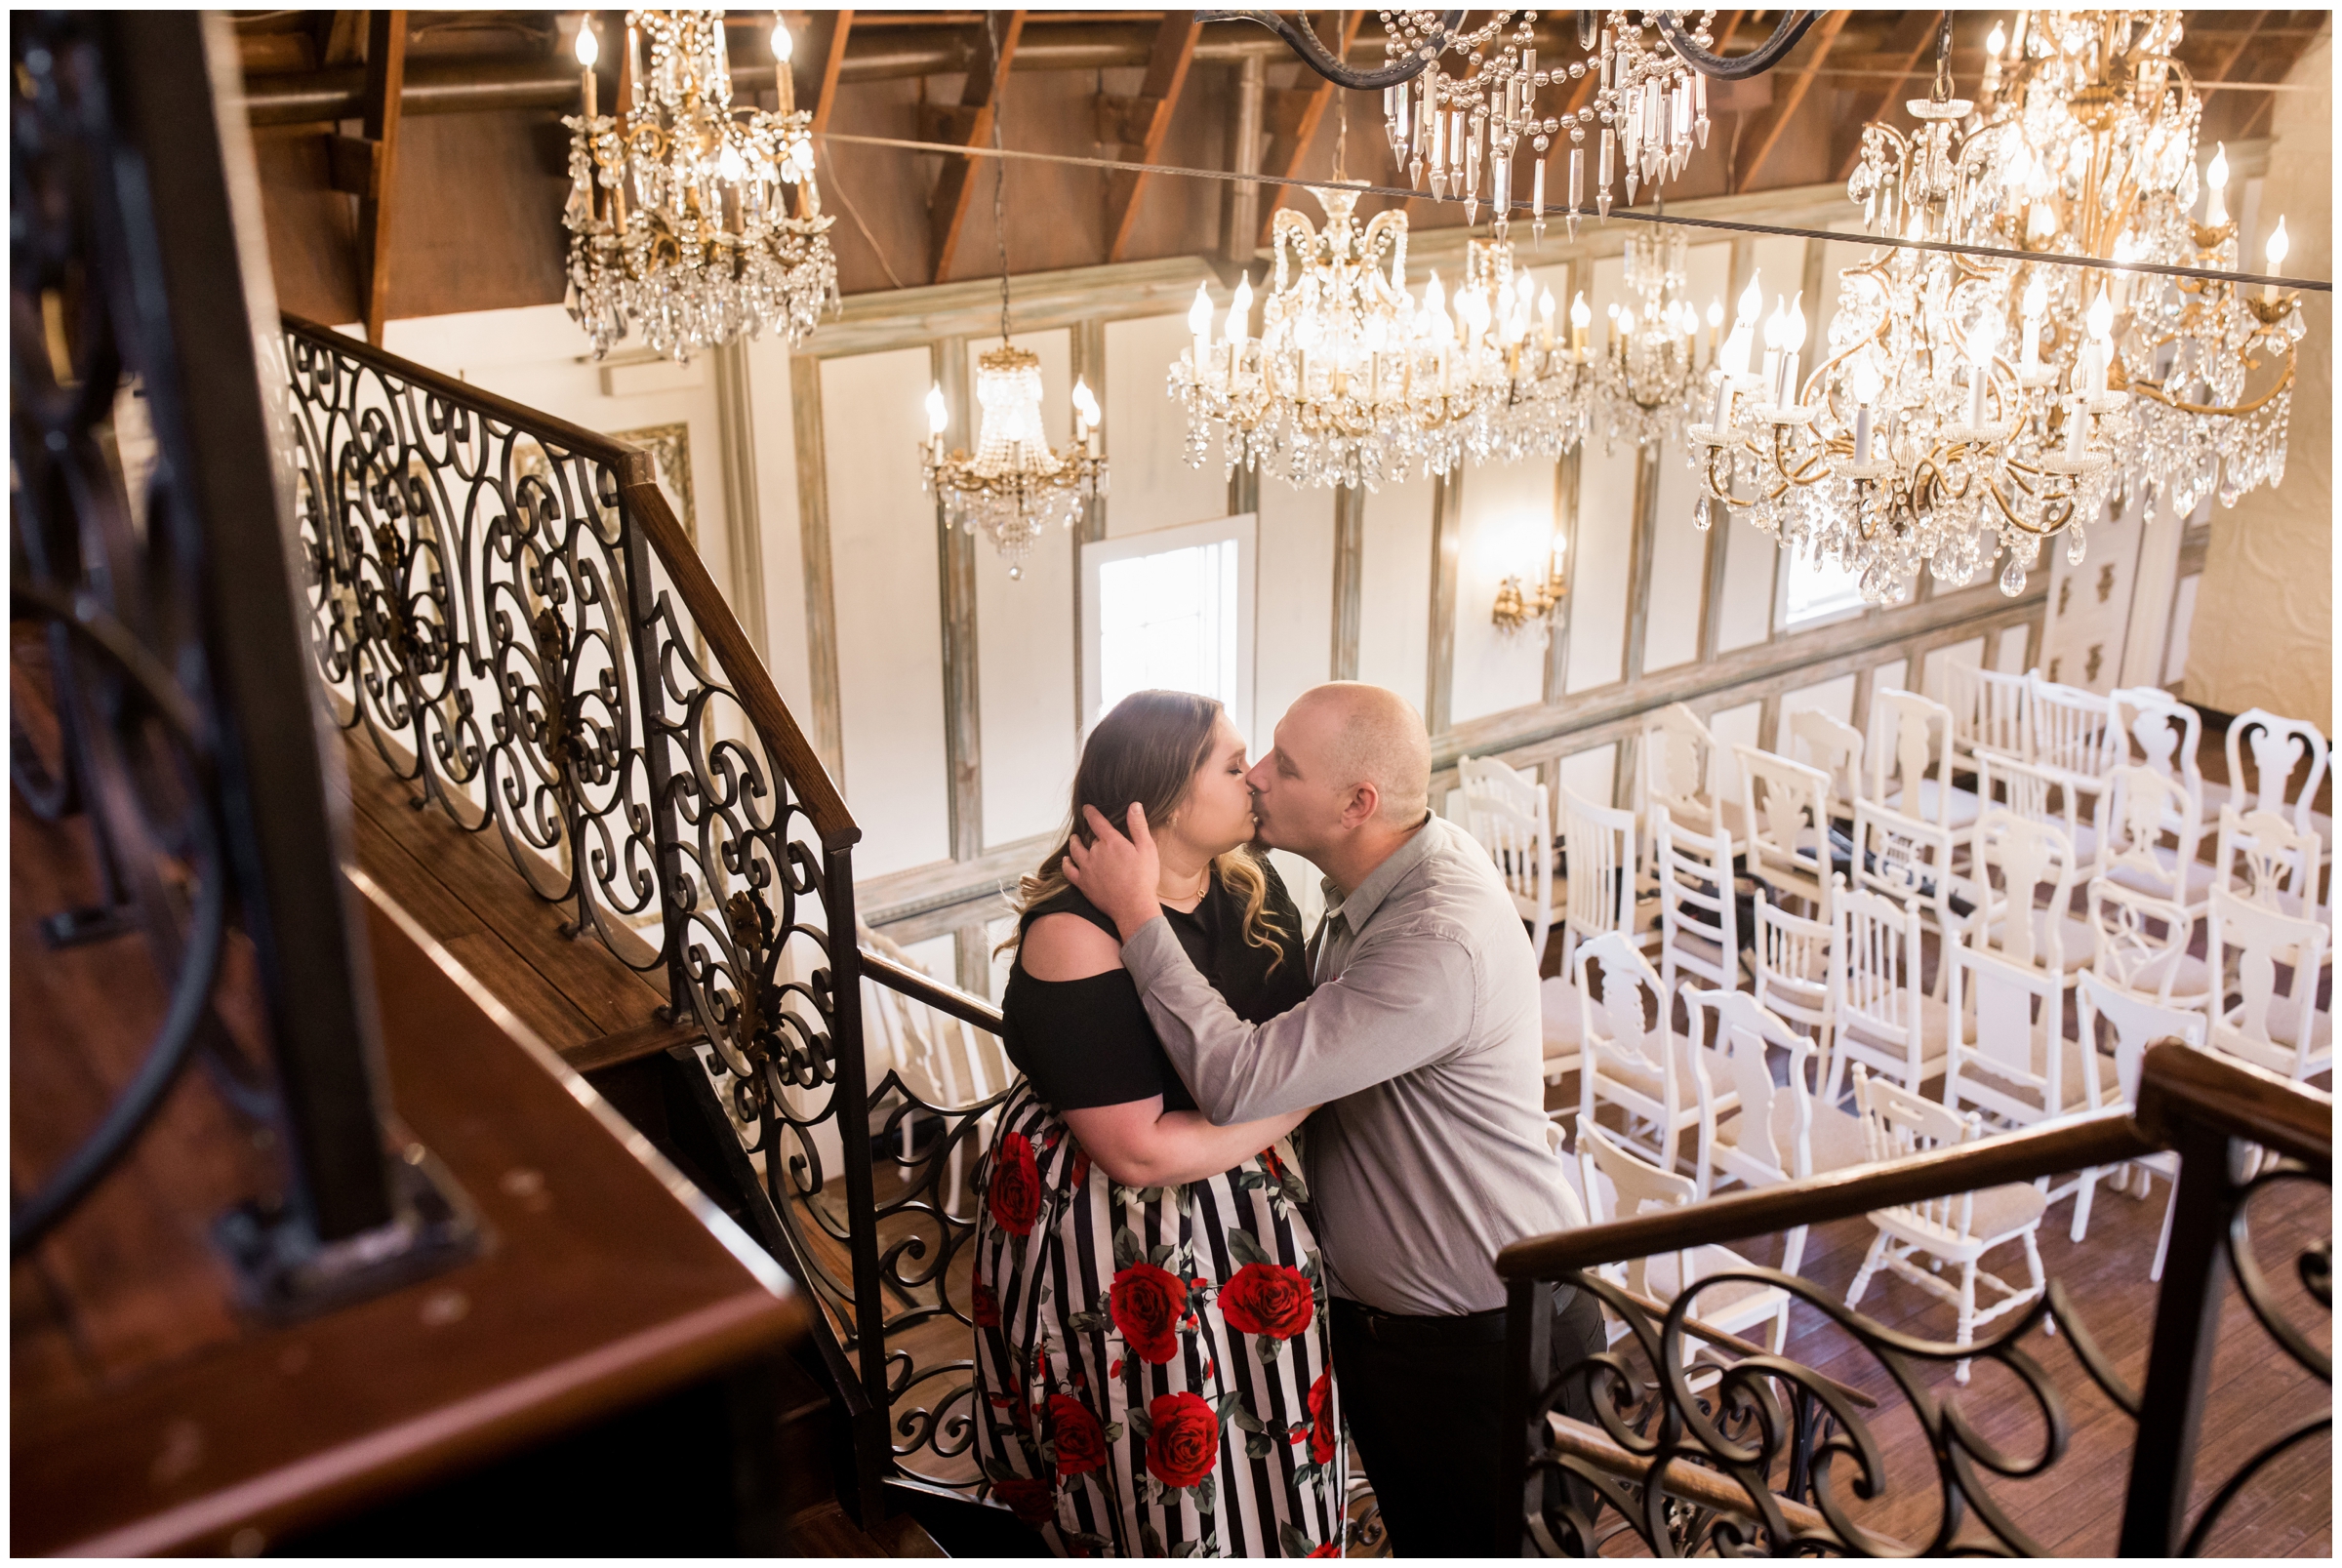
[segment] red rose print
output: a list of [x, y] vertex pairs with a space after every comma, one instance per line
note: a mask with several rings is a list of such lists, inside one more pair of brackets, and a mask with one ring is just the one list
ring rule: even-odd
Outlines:
[[1225, 1319], [1232, 1329], [1284, 1341], [1308, 1328], [1313, 1316], [1313, 1295], [1311, 1281], [1297, 1270], [1272, 1264], [1248, 1263], [1220, 1290], [1219, 1299]]
[[1031, 1144], [1024, 1134], [1011, 1132], [1003, 1135], [994, 1155], [989, 1189], [989, 1207], [992, 1218], [1002, 1228], [1021, 1236], [1030, 1233], [1040, 1206], [1040, 1185]]
[[1329, 1542], [1319, 1546], [1306, 1555], [1312, 1558], [1327, 1557], [1338, 1557], [1342, 1555], [1339, 1542]]
[[1070, 1168], [1068, 1185], [1070, 1189], [1077, 1190], [1082, 1187], [1090, 1171], [1091, 1163], [1090, 1158], [1085, 1149], [1077, 1147]]
[[977, 1327], [999, 1327], [1002, 1321], [999, 1302], [990, 1287], [981, 1279], [976, 1279], [972, 1286], [971, 1318]]
[[1147, 1470], [1169, 1488], [1192, 1487], [1215, 1467], [1220, 1442], [1220, 1420], [1208, 1403], [1192, 1392], [1183, 1391], [1154, 1398], [1148, 1409], [1151, 1427], [1147, 1446]]
[[1062, 1476], [1070, 1476], [1101, 1467], [1108, 1459], [1106, 1439], [1097, 1417], [1079, 1400], [1064, 1395], [1052, 1395], [1049, 1400], [1049, 1412], [1052, 1422], [1058, 1472]]
[[1008, 1506], [1016, 1517], [1025, 1523], [1036, 1525], [1052, 1522], [1055, 1517], [1055, 1503], [1052, 1484], [1046, 1479], [1011, 1477], [992, 1479], [992, 1490], [995, 1497]]
[[1113, 1322], [1135, 1355], [1144, 1361], [1156, 1364], [1167, 1363], [1177, 1351], [1176, 1328], [1185, 1309], [1187, 1287], [1178, 1277], [1157, 1266], [1138, 1261], [1116, 1273], [1110, 1290], [1110, 1309]]
[[1331, 1375], [1330, 1371], [1319, 1374], [1308, 1392], [1308, 1406], [1312, 1420], [1311, 1434], [1311, 1449], [1312, 1461], [1321, 1464], [1329, 1462], [1334, 1456], [1339, 1439], [1333, 1409]]

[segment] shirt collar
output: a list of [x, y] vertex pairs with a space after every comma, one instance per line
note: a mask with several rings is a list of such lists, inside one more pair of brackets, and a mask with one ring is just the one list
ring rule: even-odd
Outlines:
[[1354, 936], [1371, 917], [1395, 885], [1429, 855], [1433, 845], [1433, 815], [1428, 809], [1424, 820], [1399, 846], [1346, 897], [1329, 877], [1322, 884], [1326, 899], [1325, 919], [1340, 916]]

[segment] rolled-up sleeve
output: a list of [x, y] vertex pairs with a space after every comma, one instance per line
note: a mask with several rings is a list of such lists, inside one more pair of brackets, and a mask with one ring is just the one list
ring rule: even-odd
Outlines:
[[1209, 1119], [1223, 1125], [1268, 1117], [1339, 1099], [1439, 1060], [1471, 1037], [1475, 1022], [1474, 953], [1461, 938], [1436, 931], [1380, 933], [1358, 944], [1336, 980], [1320, 985], [1305, 1002], [1256, 1026], [1233, 1013], [1189, 958], [1166, 921], [1157, 917], [1124, 945], [1123, 956], [1166, 1051]]

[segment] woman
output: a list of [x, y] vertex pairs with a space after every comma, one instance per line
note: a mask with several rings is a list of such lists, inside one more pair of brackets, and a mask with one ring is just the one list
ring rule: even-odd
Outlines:
[[[1064, 880], [1062, 847], [1022, 882], [1017, 954], [1003, 997], [1005, 1049], [1025, 1075], [1004, 1106], [986, 1163], [972, 1286], [979, 1454], [993, 1493], [1065, 1553], [1232, 1556], [1340, 1554], [1346, 1465], [1332, 1382], [1324, 1278], [1288, 1136], [1308, 1112], [1226, 1128], [1209, 1124], [1168, 1060], [1121, 961], [1113, 923]], [[1235, 1012], [1261, 1023], [1300, 1002], [1310, 990], [1296, 909], [1265, 857], [1256, 857], [1244, 743], [1214, 701], [1187, 694], [1144, 691], [1123, 701], [1097, 725], [1077, 767], [1070, 821], [1091, 805], [1115, 822], [1140, 802], [1162, 854], [1161, 905], [1184, 947]]]

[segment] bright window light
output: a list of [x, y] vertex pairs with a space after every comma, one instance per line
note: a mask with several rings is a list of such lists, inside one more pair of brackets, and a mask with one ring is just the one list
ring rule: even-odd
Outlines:
[[1250, 722], [1252, 677], [1254, 518], [1245, 515], [1093, 543], [1083, 545], [1084, 729], [1132, 692], [1151, 689], [1180, 690], [1208, 696], [1222, 703], [1241, 729]]
[[1787, 568], [1784, 624], [1790, 628], [1863, 608], [1864, 601], [1859, 588], [1858, 575], [1834, 562], [1820, 561], [1805, 550], [1792, 551]]

